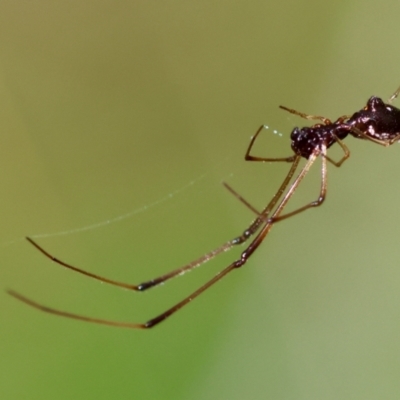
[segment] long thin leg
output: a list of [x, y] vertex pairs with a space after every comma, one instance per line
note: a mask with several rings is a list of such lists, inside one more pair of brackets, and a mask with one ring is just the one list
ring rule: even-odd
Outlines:
[[327, 118], [322, 116], [318, 116], [306, 114], [290, 108], [281, 105], [278, 107], [288, 112], [301, 117], [308, 120], [319, 120], [323, 122], [326, 125], [331, 123], [330, 119]]
[[336, 141], [340, 146], [342, 149], [344, 154], [340, 160], [339, 161], [335, 161], [326, 155], [324, 157], [331, 163], [335, 166], [338, 167], [340, 167], [343, 163], [345, 161], [350, 157], [350, 152], [347, 146], [336, 136]]
[[[277, 207], [272, 216], [267, 221], [267, 222], [259, 233], [242, 254], [241, 256], [242, 264], [235, 266], [239, 267], [243, 265], [249, 258], [258, 247], [268, 234], [274, 223], [280, 221], [285, 218], [280, 218], [280, 215], [287, 203], [293, 195], [301, 182], [309, 171], [316, 159], [321, 153], [320, 149], [316, 149], [310, 156], [305, 166], [304, 166], [284, 197]], [[308, 207], [301, 210], [300, 209], [295, 213], [298, 213], [308, 208]], [[321, 151], [326, 151], [325, 145]]]
[[[297, 156], [293, 155], [288, 157], [280, 158], [272, 158], [258, 157], [250, 155], [251, 150], [257, 138], [260, 133], [266, 127], [265, 125], [261, 125], [256, 132], [252, 137], [246, 152], [245, 156], [245, 160], [248, 161], [272, 162], [293, 162]], [[223, 182], [224, 187], [229, 191], [240, 201], [247, 207], [257, 215], [262, 214], [246, 200], [230, 186], [227, 183]]]
[[294, 155], [288, 157], [280, 158], [267, 158], [254, 156], [250, 155], [250, 152], [257, 138], [260, 133], [265, 127], [265, 125], [261, 125], [260, 127], [252, 137], [245, 155], [245, 160], [247, 161], [251, 161], [272, 162], [293, 162], [296, 156]]
[[249, 209], [258, 216], [261, 214], [259, 211], [246, 200], [237, 192], [229, 185], [225, 182], [222, 182], [223, 186], [235, 197], [241, 202]]
[[[349, 158], [350, 153], [347, 147], [341, 140], [336, 137], [337, 142], [341, 147], [344, 153], [342, 159], [336, 162], [327, 156], [327, 149], [325, 145], [322, 145], [321, 148], [320, 153], [316, 150], [311, 154], [310, 159], [314, 156], [314, 160], [319, 155], [321, 155], [322, 162], [321, 171], [321, 185], [319, 197], [314, 201], [289, 213], [280, 216], [276, 218], [272, 217], [274, 222], [280, 221], [300, 213], [310, 208], [317, 207], [321, 205], [324, 201], [326, 197], [327, 185], [327, 168], [326, 161], [330, 161], [334, 165], [339, 168], [345, 160]], [[313, 160], [311, 164], [314, 162]]]
[[146, 329], [151, 328], [169, 317], [196, 298], [206, 290], [224, 277], [231, 271], [244, 265], [265, 238], [271, 229], [274, 223], [279, 220], [279, 216], [282, 211], [304, 177], [308, 172], [310, 168], [319, 154], [319, 150], [311, 154], [308, 161], [299, 174], [284, 197], [275, 210], [271, 218], [267, 220], [258, 235], [242, 253], [240, 258], [232, 263], [227, 267], [198, 289], [181, 301], [176, 304], [171, 308], [145, 323], [131, 323], [106, 320], [88, 317], [58, 310], [42, 305], [27, 298], [12, 290], [8, 290], [8, 294], [29, 305], [42, 311], [65, 317], [94, 323], [107, 325], [111, 326], [138, 329]]
[[211, 260], [218, 255], [229, 250], [235, 246], [243, 243], [254, 234], [265, 221], [286, 189], [300, 161], [300, 157], [296, 157], [286, 177], [278, 190], [270, 202], [246, 230], [239, 236], [225, 243], [221, 246], [209, 252], [197, 259], [189, 263], [184, 266], [171, 271], [161, 276], [142, 283], [138, 285], [116, 281], [87, 271], [67, 263], [55, 257], [45, 250], [29, 237], [26, 238], [33, 246], [49, 259], [58, 264], [66, 268], [105, 283], [131, 290], [138, 291], [144, 291], [190, 271]]
[[29, 237], [25, 238], [43, 254], [54, 262], [68, 269], [79, 273], [99, 281], [134, 291], [144, 291], [167, 281], [172, 278], [190, 271], [195, 268], [211, 260], [219, 254], [227, 251], [237, 244], [232, 241], [227, 242], [218, 248], [187, 264], [166, 274], [137, 285], [118, 281], [102, 276], [95, 274], [67, 263], [53, 256]]
[[[283, 106], [280, 105], [279, 107], [284, 110], [295, 115], [297, 115], [305, 119], [310, 120], [318, 120], [322, 121], [325, 125], [332, 124], [331, 120], [325, 117], [306, 114], [290, 108]], [[336, 122], [343, 122], [351, 117], [349, 116], [351, 115], [343, 115], [336, 120]]]
[[[308, 162], [302, 171], [304, 171], [304, 176], [308, 171], [308, 170], [314, 162], [317, 157], [321, 155], [322, 166], [321, 167], [321, 186], [319, 195], [317, 199], [297, 209], [286, 214], [271, 218], [274, 223], [290, 217], [300, 213], [308, 209], [320, 206], [324, 201], [326, 197], [327, 183], [327, 161], [326, 152], [327, 150], [325, 145], [321, 145], [321, 150], [315, 150], [311, 155]], [[308, 169], [305, 168], [309, 165]]]
[[[350, 153], [347, 147], [341, 140], [336, 137], [337, 142], [341, 147], [344, 153], [343, 157], [337, 162], [333, 160], [327, 156], [327, 150], [325, 145], [321, 146], [320, 154], [317, 150], [310, 156], [310, 160], [313, 156], [315, 160], [317, 156], [321, 155], [322, 162], [321, 171], [321, 184], [320, 193], [317, 199], [304, 206], [297, 209], [289, 213], [275, 217], [277, 218], [272, 217], [274, 223], [290, 217], [300, 213], [308, 209], [320, 206], [324, 201], [326, 197], [327, 185], [327, 168], [326, 161], [330, 162], [337, 167], [340, 167], [344, 161], [348, 159], [350, 155]], [[312, 161], [311, 166], [314, 161]]]
[[390, 104], [397, 98], [400, 93], [400, 87], [399, 87], [388, 100], [389, 105]]

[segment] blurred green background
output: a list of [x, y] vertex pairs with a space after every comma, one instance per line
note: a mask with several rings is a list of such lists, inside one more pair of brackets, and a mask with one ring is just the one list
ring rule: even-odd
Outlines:
[[[263, 122], [284, 135], [264, 134], [255, 152], [271, 157], [290, 154], [289, 131], [305, 122], [276, 108], [279, 104], [332, 118], [359, 110], [372, 94], [388, 98], [400, 83], [398, 21], [400, 2], [232, 1], [134, 1], [4, 2], [0, 5], [0, 179], [2, 190], [0, 245], [0, 280], [2, 288], [12, 288], [46, 304], [82, 314], [119, 320], [143, 322], [176, 302], [232, 261], [241, 249], [223, 255], [207, 266], [148, 293], [138, 294], [107, 286], [54, 266], [22, 238], [32, 234], [41, 245], [65, 261], [118, 280], [137, 283], [180, 266], [240, 233], [252, 219], [251, 213], [221, 187], [221, 181], [227, 181], [260, 209], [272, 196], [289, 166], [247, 163], [242, 160], [250, 137]], [[398, 398], [400, 394], [400, 277], [398, 240], [400, 229], [398, 177], [400, 150], [397, 144], [388, 149], [348, 138], [352, 157], [340, 169], [330, 168], [328, 198], [324, 206], [278, 224], [251, 261], [155, 330], [135, 331], [98, 326], [45, 315], [0, 293], [0, 391], [2, 399], [357, 399]], [[318, 191], [318, 166], [293, 203], [300, 205], [315, 198]], [[98, 227], [74, 233], [70, 230], [99, 223]], [[108, 220], [131, 213], [130, 217], [108, 224]]]

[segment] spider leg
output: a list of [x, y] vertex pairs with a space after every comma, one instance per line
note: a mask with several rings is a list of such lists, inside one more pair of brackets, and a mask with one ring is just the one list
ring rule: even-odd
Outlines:
[[352, 131], [355, 135], [356, 133], [356, 138], [362, 137], [362, 138], [373, 142], [374, 143], [387, 147], [391, 145], [400, 140], [400, 133], [398, 134], [394, 137], [390, 139], [378, 139], [370, 136], [365, 133], [356, 127], [351, 127], [351, 133]]
[[393, 139], [388, 140], [378, 139], [370, 136], [365, 133], [356, 127], [352, 126], [351, 129], [351, 133], [354, 133], [356, 138], [362, 138], [383, 146], [386, 147], [394, 143], [398, 139], [400, 135], [397, 136]]
[[146, 324], [127, 323], [121, 322], [88, 317], [48, 307], [34, 301], [28, 298], [13, 290], [7, 290], [7, 293], [11, 296], [24, 303], [27, 305], [47, 313], [60, 316], [77, 320], [99, 324], [118, 327], [123, 327], [135, 329], [144, 329]]
[[106, 277], [95, 274], [67, 263], [53, 256], [32, 239], [28, 237], [26, 239], [39, 251], [54, 262], [68, 269], [79, 273], [99, 281], [134, 291], [143, 291], [158, 285], [172, 278], [185, 273], [203, 264], [217, 256], [219, 254], [228, 251], [233, 246], [232, 241], [227, 242], [213, 251], [207, 253], [201, 257], [181, 267], [161, 276], [139, 284], [131, 284], [110, 279]]
[[[256, 132], [252, 137], [246, 152], [245, 156], [245, 160], [248, 161], [271, 162], [293, 162], [297, 156], [293, 155], [288, 157], [280, 158], [269, 158], [254, 156], [250, 155], [251, 150], [257, 138], [262, 131], [267, 126], [261, 125]], [[229, 192], [230, 192], [240, 201], [256, 215], [262, 214], [229, 185], [223, 181], [222, 183]]]
[[245, 199], [228, 184], [226, 182], [222, 182], [223, 186], [235, 197], [241, 202], [249, 209], [258, 216], [260, 215], [260, 212]]
[[330, 119], [327, 118], [322, 116], [318, 116], [306, 114], [290, 108], [280, 105], [279, 108], [280, 108], [288, 112], [301, 117], [308, 120], [318, 120], [322, 121], [325, 125], [331, 124], [331, 123]]
[[344, 154], [340, 160], [339, 161], [335, 161], [326, 155], [324, 155], [325, 158], [335, 166], [338, 167], [340, 167], [343, 163], [345, 161], [350, 157], [350, 152], [348, 148], [343, 142], [344, 141], [340, 140], [335, 134], [336, 141], [340, 146], [342, 149]]
[[127, 289], [139, 291], [140, 290], [139, 285], [128, 284], [123, 282], [119, 282], [87, 271], [76, 267], [61, 260], [52, 255], [32, 239], [30, 237], [26, 237], [27, 241], [33, 245], [40, 252], [52, 261], [66, 268], [84, 275], [97, 280]]
[[288, 157], [280, 158], [267, 158], [254, 156], [250, 155], [250, 152], [257, 138], [260, 133], [265, 127], [265, 125], [261, 125], [254, 135], [252, 137], [245, 155], [245, 160], [247, 161], [251, 161], [272, 162], [293, 162], [296, 156], [294, 155]]
[[298, 156], [293, 163], [286, 177], [270, 202], [259, 215], [241, 235], [225, 243], [221, 246], [207, 253], [195, 260], [179, 268], [173, 270], [163, 275], [139, 284], [133, 284], [116, 281], [90, 272], [67, 263], [55, 257], [43, 248], [32, 239], [27, 236], [27, 239], [35, 248], [52, 261], [68, 269], [105, 283], [135, 291], [143, 291], [151, 288], [192, 270], [211, 260], [220, 254], [229, 250], [235, 246], [243, 243], [249, 238], [254, 235], [267, 218], [271, 211], [279, 200], [293, 176], [300, 160]]
[[392, 144], [399, 141], [400, 139], [400, 133], [393, 138], [389, 140], [389, 145], [393, 145]]
[[[317, 149], [313, 151], [310, 156], [306, 165], [302, 168], [303, 177], [307, 174], [313, 163], [314, 163], [318, 156], [321, 156], [321, 160], [322, 164], [321, 169], [321, 184], [320, 191], [319, 195], [317, 199], [295, 210], [283, 215], [275, 216], [271, 216], [272, 223], [291, 217], [304, 211], [308, 209], [320, 206], [324, 201], [326, 197], [327, 185], [327, 159], [326, 154], [327, 150], [325, 145], [321, 145], [321, 149]], [[286, 196], [290, 193], [290, 190], [295, 190], [297, 186], [292, 187], [297, 183], [297, 185], [301, 182], [296, 180], [292, 185]]]
[[161, 322], [179, 310], [184, 306], [193, 300], [215, 283], [221, 279], [232, 270], [236, 268], [235, 263], [233, 263], [227, 267], [190, 295], [182, 300], [166, 311], [144, 323], [134, 323], [94, 318], [64, 311], [49, 307], [36, 302], [24, 296], [13, 290], [7, 290], [8, 294], [15, 298], [32, 307], [44, 312], [64, 317], [87, 322], [117, 327], [136, 329], [148, 329], [153, 327]]
[[400, 93], [400, 87], [399, 87], [388, 100], [389, 105], [390, 104], [397, 98]]
[[[30, 299], [12, 290], [8, 290], [8, 294], [32, 307], [48, 313], [82, 321], [118, 327], [122, 327], [134, 329], [149, 329], [162, 322], [188, 304], [232, 271], [243, 266], [266, 237], [275, 222], [279, 221], [279, 216], [302, 180], [319, 154], [319, 151], [315, 151], [310, 157], [308, 161], [294, 181], [287, 192], [274, 211], [271, 218], [265, 220], [262, 228], [255, 238], [243, 252], [240, 257], [191, 294], [164, 312], [144, 323], [132, 323], [101, 319], [84, 316], [59, 310], [45, 306]], [[289, 182], [296, 168], [292, 167], [287, 177], [281, 186], [280, 190], [285, 183]], [[270, 203], [265, 209], [269, 209], [271, 203], [277, 203], [274, 197]], [[293, 165], [297, 167], [299, 159], [297, 156]]]

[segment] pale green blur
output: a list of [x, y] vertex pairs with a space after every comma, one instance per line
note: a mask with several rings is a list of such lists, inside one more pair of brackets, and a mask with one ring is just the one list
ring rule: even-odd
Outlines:
[[[254, 216], [222, 188], [220, 181], [227, 181], [259, 209], [271, 198], [288, 166], [244, 163], [243, 158], [250, 137], [263, 122], [271, 127], [254, 151], [272, 157], [290, 155], [290, 129], [305, 122], [276, 108], [279, 104], [331, 118], [361, 109], [372, 93], [387, 99], [400, 84], [398, 22], [400, 3], [393, 1], [316, 2], [228, 1], [120, 1], [19, 2], [3, 0], [0, 15], [0, 181], [1, 185], [0, 286], [17, 290], [45, 304], [86, 315], [121, 320], [143, 322], [180, 300], [233, 260], [241, 250], [232, 251], [201, 269], [145, 294], [130, 293], [68, 272], [47, 260], [22, 238], [34, 234], [42, 246], [67, 262], [114, 279], [138, 283], [186, 263], [239, 234]], [[2, 399], [165, 399], [294, 400], [395, 399], [400, 395], [399, 337], [400, 297], [399, 238], [400, 230], [398, 175], [400, 147], [387, 149], [350, 138], [347, 142], [353, 156], [338, 170], [330, 166], [327, 204], [277, 225], [251, 261], [162, 325], [148, 332], [108, 328], [50, 316], [29, 308], [0, 292], [0, 391]], [[293, 203], [300, 206], [318, 195], [318, 165]], [[106, 222], [131, 213], [120, 221]], [[274, 128], [284, 136], [271, 134]], [[81, 232], [74, 229], [92, 227]]]

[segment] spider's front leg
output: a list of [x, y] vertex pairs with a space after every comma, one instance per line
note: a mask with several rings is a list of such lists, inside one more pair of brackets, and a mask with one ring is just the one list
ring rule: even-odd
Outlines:
[[265, 125], [261, 125], [257, 131], [256, 131], [255, 135], [251, 137], [251, 140], [247, 149], [245, 156], [245, 160], [248, 161], [270, 162], [292, 162], [296, 159], [296, 155], [288, 156], [290, 157], [276, 158], [269, 158], [254, 156], [250, 155], [250, 152], [258, 136], [263, 129], [267, 129]]

